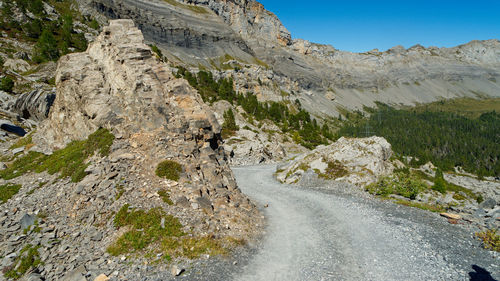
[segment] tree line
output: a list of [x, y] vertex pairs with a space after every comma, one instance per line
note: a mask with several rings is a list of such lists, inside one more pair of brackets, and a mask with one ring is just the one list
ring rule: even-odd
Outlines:
[[378, 109], [371, 112], [370, 117], [366, 118], [359, 122], [353, 123], [348, 122], [338, 131], [337, 136], [364, 137], [375, 135], [386, 138], [392, 145], [394, 151], [400, 156], [411, 156], [416, 157], [409, 164], [416, 166], [430, 161], [442, 170], [449, 171], [458, 166], [462, 167], [467, 171], [481, 176], [500, 176], [500, 114], [494, 111], [482, 114], [479, 118], [468, 118], [452, 112], [442, 112], [428, 111], [418, 112], [414, 110], [396, 109], [386, 105], [379, 105]]

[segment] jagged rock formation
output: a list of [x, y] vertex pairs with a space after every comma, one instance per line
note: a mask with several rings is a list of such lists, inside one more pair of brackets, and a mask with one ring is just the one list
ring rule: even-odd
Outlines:
[[35, 90], [21, 94], [16, 100], [11, 110], [16, 113], [20, 116], [25, 119], [31, 119], [37, 121], [42, 121], [48, 117], [49, 111], [54, 101], [56, 96], [53, 90], [48, 91], [41, 88]]
[[390, 160], [392, 153], [391, 145], [383, 138], [379, 137], [373, 137], [361, 139], [342, 137], [336, 142], [328, 146], [320, 146], [309, 153], [303, 154], [296, 159], [279, 168], [277, 175], [277, 179], [283, 182], [291, 184], [305, 180], [309, 181], [313, 178], [322, 178], [328, 180], [333, 180], [346, 182], [360, 186], [365, 186], [374, 182], [381, 176], [392, 174], [394, 167]]
[[[171, 60], [198, 67], [200, 64], [209, 68], [224, 68], [224, 64], [233, 59], [245, 64], [259, 64], [263, 67], [255, 72], [255, 79], [264, 75], [273, 77], [272, 87], [252, 87], [263, 99], [270, 98], [269, 90], [274, 92], [274, 99], [279, 98], [282, 89], [294, 95], [290, 99], [299, 99], [307, 110], [320, 115], [336, 116], [345, 109], [361, 109], [365, 105], [374, 107], [376, 100], [391, 104], [410, 104], [431, 102], [442, 98], [500, 96], [500, 44], [499, 40], [475, 41], [453, 48], [422, 47], [418, 45], [408, 49], [398, 46], [384, 52], [376, 50], [360, 54], [340, 51], [331, 46], [321, 45], [298, 39], [292, 40], [290, 34], [275, 15], [266, 10], [256, 1], [200, 0], [165, 1], [153, 0], [132, 1], [128, 0], [81, 0], [109, 18], [132, 18], [145, 33], [148, 40], [166, 48], [166, 55]], [[288, 80], [293, 87], [288, 87], [282, 82]], [[238, 72], [228, 73], [238, 79]], [[272, 75], [268, 75], [266, 67], [270, 68]], [[235, 81], [243, 85], [249, 83]]]
[[[67, 178], [60, 179], [58, 175], [28, 173], [8, 181], [0, 179], [0, 185], [8, 183], [23, 184], [19, 193], [0, 207], [0, 253], [4, 267], [12, 265], [24, 244], [40, 245], [38, 252], [43, 263], [37, 267], [38, 275], [43, 280], [61, 280], [62, 276], [70, 280], [92, 280], [102, 273], [119, 280], [139, 280], [161, 271], [168, 272], [168, 265], [161, 263], [155, 270], [143, 265], [152, 262], [151, 258], [136, 255], [131, 259], [110, 256], [105, 250], [125, 232], [113, 224], [114, 215], [126, 204], [144, 211], [159, 207], [167, 214], [175, 216], [183, 226], [183, 231], [193, 237], [206, 237], [231, 242], [250, 238], [263, 222], [255, 206], [238, 188], [227, 162], [227, 156], [221, 145], [220, 127], [214, 115], [184, 79], [176, 79], [165, 64], [159, 61], [143, 41], [143, 36], [131, 20], [117, 20], [110, 23], [84, 53], [70, 54], [60, 59], [56, 75], [57, 95], [48, 118], [43, 121], [33, 136], [34, 150], [49, 151], [63, 147], [70, 141], [84, 139], [99, 128], [106, 128], [116, 136], [108, 156], [95, 155], [90, 158], [82, 182], [74, 183]], [[182, 170], [178, 180], [160, 178], [154, 173], [158, 164], [167, 159], [179, 163]], [[17, 236], [21, 231], [19, 222], [26, 214], [39, 217], [40, 234], [30, 229], [21, 239]], [[167, 192], [172, 204], [165, 201], [162, 191]]]

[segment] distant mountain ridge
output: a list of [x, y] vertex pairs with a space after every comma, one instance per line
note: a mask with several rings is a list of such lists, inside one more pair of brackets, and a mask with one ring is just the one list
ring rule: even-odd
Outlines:
[[[443, 98], [468, 97], [500, 97], [500, 44], [499, 40], [474, 41], [452, 48], [425, 47], [418, 45], [406, 49], [398, 45], [382, 53], [376, 50], [364, 53], [354, 53], [336, 50], [333, 46], [316, 44], [302, 39], [293, 39], [289, 31], [285, 28], [276, 15], [268, 11], [258, 1], [234, 0], [80, 0], [86, 9], [111, 18], [132, 18], [145, 34], [145, 38], [163, 48], [169, 60], [183, 63], [188, 66], [223, 70], [221, 75], [236, 77], [234, 82], [266, 99], [279, 99], [283, 90], [291, 95], [290, 99], [299, 99], [305, 108], [318, 115], [336, 116], [345, 109], [361, 109], [365, 106], [373, 106], [376, 101], [393, 104], [411, 104], [432, 102]], [[227, 66], [233, 61], [245, 65], [261, 66], [244, 75], [246, 81], [238, 80], [239, 73]], [[256, 86], [252, 81], [262, 77], [270, 77], [271, 86]]]

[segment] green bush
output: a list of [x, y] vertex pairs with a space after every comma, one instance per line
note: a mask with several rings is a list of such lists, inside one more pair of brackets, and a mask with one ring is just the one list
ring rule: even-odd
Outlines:
[[178, 163], [174, 161], [170, 160], [166, 160], [158, 164], [156, 171], [156, 175], [160, 177], [176, 181], [178, 181], [180, 177], [180, 173], [182, 172], [182, 166]]
[[401, 173], [396, 173], [391, 177], [383, 177], [376, 183], [370, 185], [365, 189], [370, 193], [376, 195], [382, 196], [386, 196], [392, 194], [396, 194], [414, 200], [419, 193], [427, 188], [424, 182], [414, 175]]
[[7, 76], [3, 78], [2, 79], [0, 82], [0, 90], [10, 93], [12, 93], [12, 91], [14, 87], [14, 82], [12, 78], [8, 76]]

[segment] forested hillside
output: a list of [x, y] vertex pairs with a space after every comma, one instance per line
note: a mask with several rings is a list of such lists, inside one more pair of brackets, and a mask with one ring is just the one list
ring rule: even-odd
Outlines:
[[467, 171], [483, 176], [500, 176], [500, 114], [494, 111], [483, 113], [478, 118], [472, 118], [448, 111], [436, 111], [416, 109], [397, 109], [379, 104], [379, 108], [371, 113], [370, 117], [359, 122], [349, 123], [340, 129], [338, 133], [339, 136], [347, 136], [364, 137], [374, 135], [385, 137], [392, 145], [395, 152], [400, 156], [415, 156], [419, 161], [412, 160], [411, 164], [419, 165], [430, 161], [443, 170], [451, 170], [456, 166], [461, 166]]
[[333, 139], [333, 135], [330, 131], [328, 125], [324, 124], [321, 127], [316, 120], [310, 116], [309, 112], [303, 109], [299, 100], [278, 102], [271, 101], [267, 102], [260, 102], [253, 93], [239, 93], [234, 90], [232, 79], [220, 79], [216, 81], [210, 72], [201, 71], [196, 74], [192, 73], [180, 66], [177, 75], [186, 79], [193, 87], [197, 89], [204, 101], [211, 104], [219, 100], [225, 100], [234, 105], [239, 105], [245, 110], [247, 120], [252, 123], [266, 119], [275, 123], [283, 132], [287, 132], [291, 134], [294, 141], [310, 149], [322, 144], [328, 144], [328, 140]]

